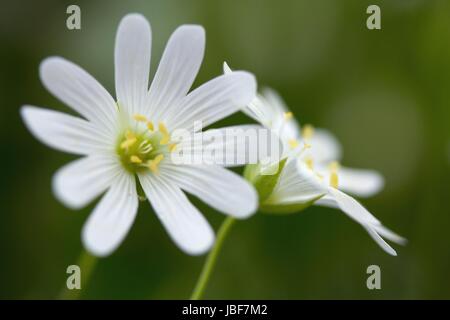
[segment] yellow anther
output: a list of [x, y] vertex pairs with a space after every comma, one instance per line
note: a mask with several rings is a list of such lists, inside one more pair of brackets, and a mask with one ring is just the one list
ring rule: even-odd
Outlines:
[[136, 137], [133, 132], [129, 131], [127, 131], [126, 134], [126, 139], [129, 140], [136, 138]]
[[311, 139], [314, 134], [314, 127], [311, 125], [307, 124], [303, 126], [302, 131], [302, 138], [306, 140]]
[[126, 149], [133, 145], [137, 140], [135, 137], [131, 137], [133, 138], [128, 138], [120, 144], [121, 149]]
[[168, 143], [170, 140], [170, 135], [166, 127], [163, 122], [159, 122], [158, 126], [159, 130], [162, 134], [163, 136], [161, 140], [160, 139], [160, 144], [164, 145]]
[[150, 131], [154, 131], [154, 126], [152, 122], [151, 121], [147, 121], [147, 127]]
[[158, 164], [164, 159], [164, 155], [162, 154], [160, 154], [156, 156], [153, 160], [156, 164]]
[[335, 162], [330, 163], [329, 167], [331, 172], [330, 173], [329, 182], [331, 187], [332, 186], [334, 188], [338, 188], [339, 181], [337, 172], [339, 168], [339, 163], [335, 161]]
[[148, 168], [154, 173], [157, 173], [158, 171], [158, 166], [160, 162], [164, 159], [164, 155], [160, 154], [153, 159], [154, 160], [149, 160], [147, 164], [148, 164]]
[[146, 122], [148, 121], [146, 117], [144, 115], [140, 114], [134, 114], [133, 116], [134, 120], [141, 122]]
[[330, 180], [329, 182], [331, 187], [336, 188], [338, 188], [338, 176], [336, 172], [332, 172], [330, 175]]
[[169, 143], [170, 140], [170, 136], [166, 135], [164, 135], [160, 141], [161, 146], [162, 145], [167, 145], [165, 144]]
[[308, 168], [312, 170], [313, 170], [314, 166], [314, 162], [312, 158], [313, 157], [308, 156], [307, 158], [306, 156], [305, 162]]
[[158, 125], [159, 131], [164, 135], [169, 135], [168, 129], [167, 128], [163, 122], [159, 122]]
[[289, 119], [293, 118], [293, 113], [291, 112], [285, 112], [284, 115], [284, 119], [287, 120], [291, 120]]
[[172, 145], [171, 143], [168, 147], [169, 151], [171, 152], [175, 151], [175, 150], [177, 146], [177, 144], [173, 143]]
[[312, 146], [308, 143], [304, 142], [304, 149], [310, 149], [311, 147]]
[[134, 155], [133, 154], [130, 158], [130, 161], [133, 163], [139, 164], [143, 162], [142, 161], [138, 156]]
[[290, 139], [288, 140], [288, 144], [291, 150], [292, 149], [296, 149], [294, 148], [298, 147], [299, 144], [297, 140], [295, 139]]

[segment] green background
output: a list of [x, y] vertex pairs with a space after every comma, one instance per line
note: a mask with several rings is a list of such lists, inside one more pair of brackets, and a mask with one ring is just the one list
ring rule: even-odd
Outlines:
[[[386, 225], [410, 240], [406, 247], [395, 246], [399, 257], [387, 256], [370, 238], [361, 227], [340, 212], [333, 209], [314, 207], [298, 214], [282, 216], [257, 215], [235, 225], [224, 247], [206, 293], [205, 298], [332, 299], [450, 298], [449, 202], [450, 188], [450, 1], [417, 0], [389, 1], [244, 1], [70, 1], [81, 6], [82, 30], [70, 31], [65, 27], [67, 2], [61, 1], [2, 1], [0, 13], [0, 139], [1, 143], [0, 230], [0, 298], [56, 298], [66, 280], [66, 266], [76, 263], [81, 250], [80, 231], [94, 204], [80, 211], [69, 210], [55, 200], [51, 190], [51, 178], [56, 169], [75, 158], [43, 146], [26, 130], [19, 116], [20, 105], [29, 104], [69, 111], [43, 88], [38, 75], [39, 62], [49, 55], [60, 55], [80, 65], [100, 81], [110, 92], [114, 93], [113, 49], [116, 29], [121, 17], [130, 12], [141, 12], [151, 22], [153, 34], [152, 67], [153, 74], [169, 35], [179, 24], [196, 23], [205, 26], [207, 38], [205, 58], [195, 86], [221, 74], [224, 59], [234, 68], [248, 70], [256, 74], [260, 86], [271, 86], [280, 92], [299, 120], [332, 130], [344, 145], [344, 165], [379, 170], [386, 178], [386, 187], [379, 195], [362, 201]], [[100, 261], [88, 286], [81, 291], [84, 298], [127, 298], [153, 299], [188, 298], [205, 257], [186, 256], [171, 242], [147, 203], [140, 206], [137, 219], [125, 241], [111, 256]], [[371, 4], [379, 4], [382, 14], [382, 30], [367, 30], [365, 9]], [[380, 265], [382, 274], [382, 290], [366, 289], [366, 268], [372, 264]], [[223, 215], [194, 200], [217, 230]], [[219, 124], [251, 122], [243, 114], [237, 114]]]

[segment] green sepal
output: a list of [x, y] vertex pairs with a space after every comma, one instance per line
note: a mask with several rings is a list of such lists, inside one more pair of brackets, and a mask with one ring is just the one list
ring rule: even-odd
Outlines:
[[244, 172], [244, 178], [248, 181], [253, 184], [258, 193], [260, 205], [264, 202], [272, 193], [279, 179], [281, 173], [286, 163], [287, 159], [286, 157], [280, 161], [276, 163], [271, 165], [271, 167], [264, 169], [267, 172], [274, 170], [273, 174], [263, 174], [262, 169], [260, 164], [250, 164], [245, 167]]
[[316, 201], [323, 197], [323, 194], [313, 199], [306, 202], [301, 203], [283, 204], [277, 204], [263, 203], [261, 204], [259, 209], [262, 213], [267, 214], [290, 214], [300, 212], [314, 204]]

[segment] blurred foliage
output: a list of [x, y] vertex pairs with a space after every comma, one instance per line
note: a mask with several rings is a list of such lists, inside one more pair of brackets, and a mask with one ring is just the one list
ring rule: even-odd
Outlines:
[[[67, 1], [3, 1], [0, 16], [0, 87], [1, 93], [0, 122], [1, 157], [0, 222], [0, 298], [55, 298], [65, 282], [67, 265], [75, 263], [81, 250], [80, 229], [95, 204], [76, 212], [63, 207], [51, 194], [51, 178], [56, 169], [75, 158], [44, 147], [25, 129], [19, 115], [20, 105], [31, 104], [69, 111], [43, 88], [38, 75], [39, 62], [49, 55], [61, 55], [83, 67], [114, 93], [113, 47], [116, 29], [121, 17], [130, 12], [140, 12], [149, 19], [153, 29], [152, 73], [156, 67], [169, 34], [181, 23], [203, 24], [207, 32], [206, 54], [196, 85], [220, 74], [223, 60], [227, 60], [232, 68], [251, 70], [258, 78], [259, 84], [273, 87], [280, 92], [299, 120], [331, 129], [344, 144], [346, 166], [378, 169], [387, 179], [386, 189], [379, 195], [362, 202], [385, 224], [410, 240], [406, 247], [398, 248], [399, 257], [390, 257], [377, 247], [360, 226], [336, 210], [314, 207], [297, 214], [283, 216], [257, 215], [236, 225], [225, 244], [205, 298], [273, 298], [277, 299], [348, 298], [379, 299], [450, 298], [449, 278], [450, 256], [448, 233], [450, 222], [448, 199], [450, 191], [450, 0], [328, 1], [223, 0], [219, 1], [70, 1], [80, 5], [82, 13], [82, 30], [70, 31], [65, 28]], [[83, 298], [188, 298], [205, 257], [190, 257], [180, 252], [170, 240], [148, 204], [143, 204], [130, 234], [114, 254], [100, 261], [88, 288], [83, 293]], [[372, 264], [380, 265], [382, 272], [382, 291], [369, 291], [366, 287], [366, 267]], [[365, 25], [367, 6], [375, 3], [382, 8], [382, 30], [368, 30]], [[222, 215], [193, 199], [216, 229], [223, 219]], [[219, 124], [251, 121], [241, 113]]]

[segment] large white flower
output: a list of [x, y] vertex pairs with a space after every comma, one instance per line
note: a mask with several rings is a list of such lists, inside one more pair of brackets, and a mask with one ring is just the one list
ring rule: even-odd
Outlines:
[[190, 202], [181, 189], [199, 198], [221, 212], [240, 218], [246, 218], [256, 210], [257, 197], [253, 188], [236, 174], [221, 167], [213, 165], [174, 165], [169, 154], [178, 147], [171, 134], [178, 129], [194, 130], [194, 121], [200, 121], [206, 126], [235, 112], [241, 106], [248, 103], [254, 98], [256, 87], [255, 79], [250, 73], [242, 72], [219, 76], [188, 93], [203, 59], [205, 36], [202, 26], [188, 25], [180, 26], [169, 39], [157, 71], [149, 89], [149, 76], [151, 45], [151, 29], [146, 19], [137, 13], [123, 17], [118, 29], [115, 48], [115, 72], [116, 100], [91, 76], [76, 65], [62, 58], [52, 57], [45, 59], [40, 66], [40, 76], [46, 88], [84, 118], [79, 118], [62, 113], [25, 105], [21, 111], [23, 119], [31, 132], [42, 142], [56, 149], [84, 156], [62, 168], [54, 175], [53, 188], [58, 199], [71, 208], [81, 208], [106, 191], [83, 228], [82, 237], [85, 246], [93, 255], [104, 256], [110, 254], [122, 241], [133, 223], [138, 207], [137, 177], [144, 192], [169, 235], [182, 250], [190, 254], [201, 254], [208, 250], [214, 241], [214, 232], [202, 215]]
[[[280, 139], [284, 147], [283, 155], [287, 160], [270, 195], [262, 203], [263, 209], [291, 212], [310, 204], [322, 205], [340, 209], [345, 213], [364, 227], [372, 238], [389, 254], [396, 255], [395, 251], [384, 241], [382, 237], [401, 244], [405, 243], [405, 239], [397, 235], [385, 227], [357, 201], [343, 191], [351, 193], [358, 196], [367, 197], [379, 192], [383, 187], [384, 181], [380, 174], [372, 170], [353, 169], [342, 167], [337, 162], [342, 157], [342, 148], [333, 135], [324, 129], [315, 129], [309, 125], [305, 125], [300, 131], [300, 126], [295, 120], [280, 96], [271, 89], [266, 89], [241, 111], [273, 131]], [[231, 69], [224, 63], [224, 74], [232, 74]]]

